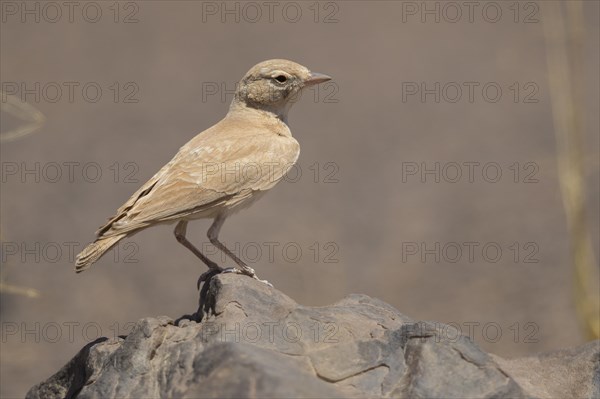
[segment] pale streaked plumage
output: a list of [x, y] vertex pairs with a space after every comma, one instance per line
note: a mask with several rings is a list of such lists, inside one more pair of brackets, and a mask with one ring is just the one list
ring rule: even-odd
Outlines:
[[270, 60], [258, 64], [247, 73], [239, 84], [229, 111], [224, 119], [195, 137], [182, 147], [171, 161], [167, 164], [136, 192], [130, 198], [105, 225], [97, 231], [97, 239], [79, 254], [76, 261], [76, 272], [83, 271], [121, 239], [155, 224], [178, 222], [175, 232], [177, 239], [205, 262], [211, 270], [221, 270], [218, 266], [209, 260], [188, 242], [185, 236], [187, 221], [200, 218], [214, 218], [215, 222], [209, 231], [210, 241], [229, 255], [238, 265], [243, 273], [257, 278], [253, 271], [218, 241], [218, 232], [226, 217], [232, 213], [249, 205], [263, 193], [274, 186], [297, 160], [300, 148], [287, 126], [287, 113], [296, 95], [303, 87], [329, 80], [328, 76], [311, 73], [307, 68], [287, 60]]

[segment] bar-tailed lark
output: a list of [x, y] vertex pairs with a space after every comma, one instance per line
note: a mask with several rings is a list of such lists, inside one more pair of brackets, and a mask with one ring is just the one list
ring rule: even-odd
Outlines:
[[220, 122], [199, 134], [182, 147], [170, 162], [163, 167], [119, 208], [114, 216], [96, 232], [97, 239], [85, 248], [76, 258], [76, 273], [85, 270], [122, 239], [151, 226], [166, 223], [177, 223], [174, 232], [176, 239], [205, 263], [210, 270], [201, 276], [199, 283], [208, 275], [213, 275], [225, 270], [209, 259], [186, 238], [186, 229], [189, 221], [203, 218], [215, 219], [207, 233], [210, 242], [230, 257], [239, 267], [226, 270], [248, 275], [258, 280], [255, 272], [223, 244], [218, 238], [221, 227], [228, 216], [237, 211], [248, 206], [282, 179], [298, 158], [300, 149], [287, 124], [287, 114], [303, 88], [331, 80], [329, 76], [309, 71], [306, 67], [290, 61], [276, 59], [262, 62], [251, 68], [239, 83], [227, 115]]

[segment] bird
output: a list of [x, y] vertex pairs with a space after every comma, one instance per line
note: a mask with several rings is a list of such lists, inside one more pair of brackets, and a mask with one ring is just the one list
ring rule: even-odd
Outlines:
[[[193, 138], [179, 149], [175, 156], [129, 198], [104, 225], [96, 231], [96, 238], [75, 257], [75, 269], [77, 273], [84, 271], [121, 240], [155, 225], [176, 223], [174, 233], [176, 240], [201, 260], [209, 269], [199, 277], [198, 284], [215, 274], [230, 272], [246, 275], [270, 285], [267, 281], [258, 279], [255, 271], [238, 257], [219, 240], [219, 234], [226, 219], [234, 213], [251, 205], [282, 179], [299, 157], [300, 145], [292, 135], [288, 123], [288, 112], [305, 88], [332, 80], [330, 76], [310, 71], [307, 67], [286, 59], [273, 59], [258, 63], [249, 70], [238, 83], [228, 111], [223, 119]], [[234, 261], [237, 267], [223, 268], [203, 254], [186, 237], [187, 223], [197, 219], [213, 219], [207, 235], [210, 242]]]

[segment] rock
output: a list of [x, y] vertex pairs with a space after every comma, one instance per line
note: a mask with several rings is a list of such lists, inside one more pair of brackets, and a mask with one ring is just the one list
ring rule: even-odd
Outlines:
[[535, 356], [517, 359], [506, 360], [496, 356], [492, 355], [496, 362], [519, 383], [522, 387], [536, 396], [542, 398], [600, 398], [600, 341], [594, 341], [576, 348], [556, 351]]
[[53, 376], [31, 388], [26, 398], [110, 398], [114, 397], [251, 398], [401, 397], [414, 398], [600, 398], [600, 340], [574, 349], [520, 359], [506, 360], [484, 352], [467, 337], [461, 336], [451, 327], [439, 323], [415, 322], [386, 303], [363, 295], [352, 295], [328, 307], [302, 307], [279, 291], [255, 280], [232, 274], [213, 277], [207, 291], [204, 316], [201, 321], [181, 320], [177, 323], [166, 317], [141, 319], [127, 337], [116, 340], [100, 339], [87, 345], [66, 365]]

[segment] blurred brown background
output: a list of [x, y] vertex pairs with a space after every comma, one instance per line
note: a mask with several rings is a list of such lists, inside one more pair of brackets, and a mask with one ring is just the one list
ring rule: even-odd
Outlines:
[[[28, 388], [56, 371], [92, 338], [127, 333], [128, 323], [146, 316], [166, 315], [175, 318], [195, 310], [197, 295], [194, 282], [204, 267], [174, 239], [171, 226], [156, 227], [138, 234], [80, 276], [74, 274], [71, 256], [92, 239], [94, 230], [189, 139], [225, 115], [235, 83], [254, 63], [271, 58], [288, 58], [335, 78], [319, 92], [308, 91], [290, 113], [290, 128], [302, 147], [297, 181], [284, 182], [250, 209], [229, 219], [220, 236], [233, 248], [237, 244], [259, 275], [303, 305], [326, 305], [354, 292], [379, 297], [415, 319], [457, 324], [486, 350], [509, 358], [579, 344], [587, 341], [575, 312], [569, 242], [559, 183], [544, 41], [543, 10], [533, 2], [477, 2], [470, 21], [469, 10], [462, 5], [461, 18], [441, 1], [426, 4], [439, 15], [423, 13], [422, 2], [274, 2], [271, 16], [267, 4], [189, 1], [77, 2], [70, 22], [68, 8], [56, 2], [62, 16], [44, 2], [25, 2], [33, 14], [23, 14], [23, 3], [2, 1], [0, 76], [3, 90], [37, 108], [46, 117], [44, 125], [32, 134], [2, 144], [2, 188], [1, 192], [2, 278], [5, 284], [38, 290], [39, 297], [2, 293], [1, 397], [23, 396]], [[589, 227], [596, 255], [599, 235], [599, 2], [584, 2], [585, 36], [583, 53], [585, 178]], [[195, 243], [206, 242], [207, 220], [192, 223], [188, 236]], [[402, 175], [409, 166], [431, 168], [438, 162], [441, 176]], [[4, 135], [24, 124], [15, 115], [3, 111], [1, 128]], [[422, 245], [434, 250], [439, 242], [439, 258], [406, 252]], [[433, 88], [440, 83], [439, 95], [408, 95], [407, 89]], [[466, 162], [479, 162], [470, 183]], [[456, 164], [462, 165], [462, 177], [455, 183]], [[502, 175], [498, 182], [485, 181], [494, 178], [499, 165]], [[462, 97], [453, 103], [457, 86], [462, 88]], [[468, 242], [474, 246], [473, 259], [469, 259]], [[503, 94], [493, 103], [497, 86]], [[474, 87], [472, 102], [466, 82]], [[455, 263], [457, 245], [463, 252]], [[94, 103], [98, 86], [103, 95]]]

